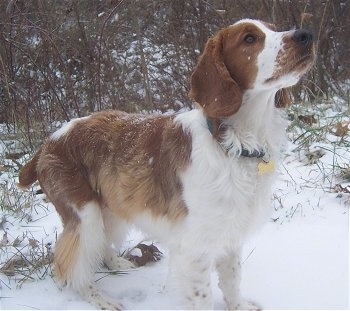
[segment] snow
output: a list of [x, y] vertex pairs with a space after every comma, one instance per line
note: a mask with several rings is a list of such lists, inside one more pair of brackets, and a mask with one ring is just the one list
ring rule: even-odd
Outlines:
[[[284, 152], [284, 156], [275, 185], [271, 219], [246, 244], [242, 258], [242, 291], [245, 297], [259, 304], [265, 309], [349, 309], [349, 217], [350, 193], [337, 193], [333, 190], [336, 183], [341, 182], [334, 166], [341, 167], [349, 164], [350, 150], [339, 143], [339, 138], [329, 134], [324, 141], [310, 144], [310, 152], [322, 148], [324, 155], [314, 163], [309, 163], [305, 153], [297, 143], [289, 142]], [[128, 309], [176, 309], [179, 304], [176, 295], [165, 291], [163, 287], [166, 281], [168, 256], [166, 249], [157, 244], [164, 253], [162, 260], [153, 264], [117, 275], [108, 274], [103, 268], [96, 276], [98, 287], [119, 301]], [[78, 295], [68, 288], [60, 289], [53, 279], [48, 275], [42, 280], [25, 281], [23, 284], [0, 273], [1, 296], [0, 309], [93, 309], [90, 305], [83, 301]], [[35, 195], [28, 193], [28, 202], [34, 206], [28, 213], [32, 217], [19, 219], [8, 215], [4, 228], [8, 235], [10, 242], [24, 233], [43, 243], [54, 243], [61, 229], [60, 221], [52, 205], [44, 201], [44, 195]], [[213, 272], [214, 309], [225, 309], [221, 294], [216, 284], [216, 276]], [[142, 241], [142, 233], [132, 230], [124, 247], [131, 247]], [[0, 249], [1, 264], [13, 254], [13, 248], [5, 246]], [[9, 182], [9, 174], [4, 173], [0, 178], [1, 183]], [[294, 140], [300, 133], [291, 132], [289, 136]], [[350, 182], [342, 182], [344, 188]]]
[[255, 246], [253, 255], [243, 264], [244, 274], [242, 287], [245, 292], [267, 309], [343, 309], [348, 307], [348, 222], [345, 209], [339, 208], [330, 200], [327, 205], [328, 211], [324, 212], [320, 211], [313, 215], [304, 216], [282, 225], [274, 224], [269, 224], [265, 226], [258, 240], [252, 246], [249, 242], [248, 250]]

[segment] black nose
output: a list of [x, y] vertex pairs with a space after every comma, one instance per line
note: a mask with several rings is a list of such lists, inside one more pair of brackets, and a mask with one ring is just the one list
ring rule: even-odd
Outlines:
[[304, 30], [296, 30], [292, 36], [292, 39], [296, 42], [302, 45], [306, 46], [310, 45], [313, 41], [313, 36], [311, 32]]

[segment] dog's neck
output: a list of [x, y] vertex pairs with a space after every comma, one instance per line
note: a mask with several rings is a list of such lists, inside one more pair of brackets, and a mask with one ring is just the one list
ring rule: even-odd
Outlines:
[[[233, 147], [233, 145], [230, 145], [226, 146], [220, 141], [220, 137], [218, 136], [220, 131], [224, 132], [225, 131], [224, 127], [214, 123], [211, 118], [206, 118], [208, 129], [213, 136], [213, 137], [217, 139], [218, 143], [222, 146], [224, 151], [228, 154]], [[263, 149], [259, 149], [251, 150], [245, 149], [243, 145], [242, 148], [239, 153], [238, 155], [243, 157], [256, 158], [263, 158], [267, 152]], [[218, 121], [216, 120], [214, 119], [214, 121]], [[228, 130], [227, 127], [226, 130]]]
[[274, 103], [276, 91], [269, 90], [257, 93], [246, 91], [243, 97], [243, 102], [238, 112], [232, 116], [225, 118], [216, 118], [206, 117], [207, 125], [208, 129], [212, 135], [224, 149], [228, 152], [235, 146], [236, 148], [240, 144], [242, 149], [238, 150], [236, 154], [241, 156], [256, 157], [263, 157], [266, 152], [266, 146], [265, 138], [267, 135], [267, 131], [276, 120], [274, 120], [275, 108], [276, 110]]

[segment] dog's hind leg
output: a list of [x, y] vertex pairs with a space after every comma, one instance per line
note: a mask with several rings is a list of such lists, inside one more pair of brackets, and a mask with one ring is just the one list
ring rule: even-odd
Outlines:
[[106, 239], [102, 214], [99, 203], [94, 200], [88, 202], [77, 208], [72, 208], [76, 217], [72, 218], [73, 220], [66, 223], [64, 229], [57, 242], [55, 252], [55, 274], [58, 281], [65, 282], [77, 291], [90, 303], [100, 309], [112, 309], [117, 310], [121, 309], [121, 305], [113, 302], [98, 291], [94, 285], [94, 274], [100, 265], [102, 261], [106, 243]]
[[109, 269], [114, 270], [126, 270], [130, 269], [135, 268], [134, 264], [128, 260], [122, 257], [118, 253], [119, 249], [123, 242], [126, 236], [128, 229], [128, 224], [124, 221], [118, 218], [114, 215], [110, 209], [104, 208], [102, 211], [105, 229], [106, 235], [106, 245], [103, 259], [105, 264]]

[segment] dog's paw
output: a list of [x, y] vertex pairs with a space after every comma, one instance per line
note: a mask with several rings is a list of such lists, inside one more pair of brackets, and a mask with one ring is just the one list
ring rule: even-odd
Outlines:
[[238, 303], [235, 304], [231, 309], [231, 307], [228, 309], [233, 310], [243, 310], [258, 311], [262, 310], [262, 308], [256, 304], [250, 301], [246, 300], [242, 298], [243, 299], [240, 299]]
[[105, 265], [111, 270], [127, 270], [134, 269], [136, 268], [135, 264], [128, 260], [115, 254], [115, 255], [111, 256], [113, 255], [106, 256], [104, 260]]
[[115, 301], [101, 292], [94, 286], [89, 286], [85, 288], [80, 290], [80, 293], [83, 298], [89, 303], [97, 309], [102, 310], [124, 310], [123, 306], [119, 303]]

